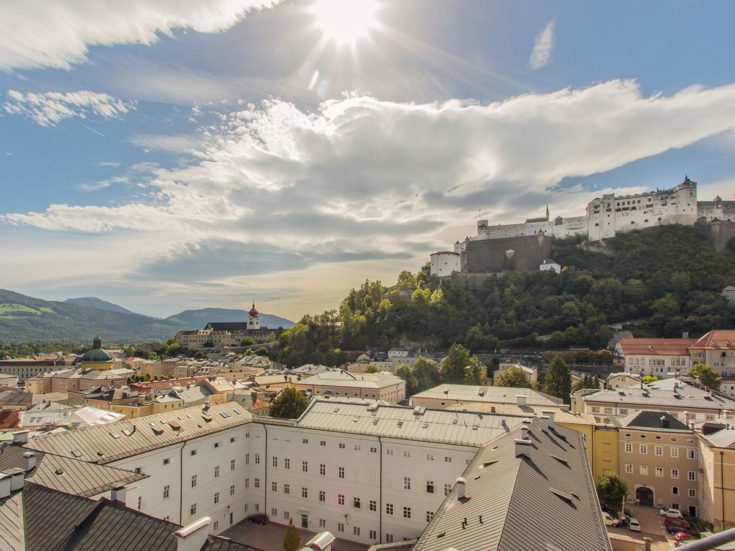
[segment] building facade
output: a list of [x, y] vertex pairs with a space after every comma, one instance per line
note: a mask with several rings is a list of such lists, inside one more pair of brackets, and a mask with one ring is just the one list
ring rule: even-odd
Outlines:
[[690, 370], [691, 364], [689, 348], [696, 343], [696, 339], [683, 338], [679, 339], [651, 338], [623, 338], [616, 345], [614, 351], [614, 365], [626, 372], [646, 376], [664, 377], [674, 375], [684, 375]]

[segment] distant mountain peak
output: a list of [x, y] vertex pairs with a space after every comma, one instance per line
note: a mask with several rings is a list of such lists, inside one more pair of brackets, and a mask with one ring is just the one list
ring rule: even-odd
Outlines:
[[126, 314], [135, 314], [135, 313], [121, 306], [95, 297], [80, 297], [76, 298], [70, 298], [63, 301], [66, 303], [89, 307]]

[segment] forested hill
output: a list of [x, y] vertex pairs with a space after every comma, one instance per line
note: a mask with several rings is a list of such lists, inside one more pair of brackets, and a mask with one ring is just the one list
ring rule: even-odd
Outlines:
[[686, 330], [693, 336], [700, 336], [711, 328], [735, 328], [735, 312], [720, 293], [724, 287], [735, 283], [735, 256], [731, 242], [725, 254], [716, 253], [703, 227], [663, 226], [623, 234], [607, 242], [607, 253], [584, 251], [579, 239], [554, 240], [553, 259], [564, 266], [562, 274], [545, 272], [512, 274], [487, 280], [478, 291], [455, 286], [438, 287], [428, 274], [428, 266], [417, 274], [402, 272], [396, 285], [387, 287], [378, 282], [367, 281], [343, 300], [339, 309], [304, 318], [282, 336], [280, 360], [292, 365], [308, 362], [338, 363], [346, 357], [343, 351], [392, 346], [404, 339], [440, 349], [458, 341], [474, 351], [490, 350], [503, 346], [545, 346], [549, 348], [572, 346], [606, 347], [610, 335], [609, 324], [632, 321], [631, 328], [636, 336], [676, 337]]

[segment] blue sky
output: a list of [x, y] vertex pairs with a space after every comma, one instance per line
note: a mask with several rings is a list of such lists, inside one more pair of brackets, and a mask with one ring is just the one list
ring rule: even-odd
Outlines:
[[293, 318], [337, 305], [348, 289], [368, 278], [392, 282], [402, 269], [417, 270], [434, 250], [472, 233], [478, 216], [505, 223], [542, 213], [548, 203], [553, 215], [580, 215], [588, 200], [604, 191], [629, 192], [676, 185], [687, 174], [699, 183], [701, 200], [735, 193], [735, 78], [729, 58], [735, 47], [735, 37], [728, 27], [735, 13], [731, 2], [660, 1], [641, 2], [434, 0], [351, 0], [376, 3], [375, 24], [350, 43], [337, 44], [317, 6], [330, 0], [132, 0], [109, 7], [92, 0], [27, 1], [0, 4], [0, 252], [5, 260], [0, 286], [49, 299], [94, 295], [151, 315], [169, 315], [188, 307], [243, 306], [255, 299], [265, 311]]

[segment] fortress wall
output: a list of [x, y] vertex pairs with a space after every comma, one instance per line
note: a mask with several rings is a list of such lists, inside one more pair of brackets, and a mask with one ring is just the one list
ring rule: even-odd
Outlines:
[[[461, 254], [461, 272], [480, 273], [514, 271], [522, 272], [531, 271], [537, 271], [543, 260], [550, 258], [552, 237], [547, 235], [534, 235], [496, 239], [490, 239], [470, 241], [467, 244], [467, 250]], [[510, 257], [506, 253], [510, 250], [514, 251]]]

